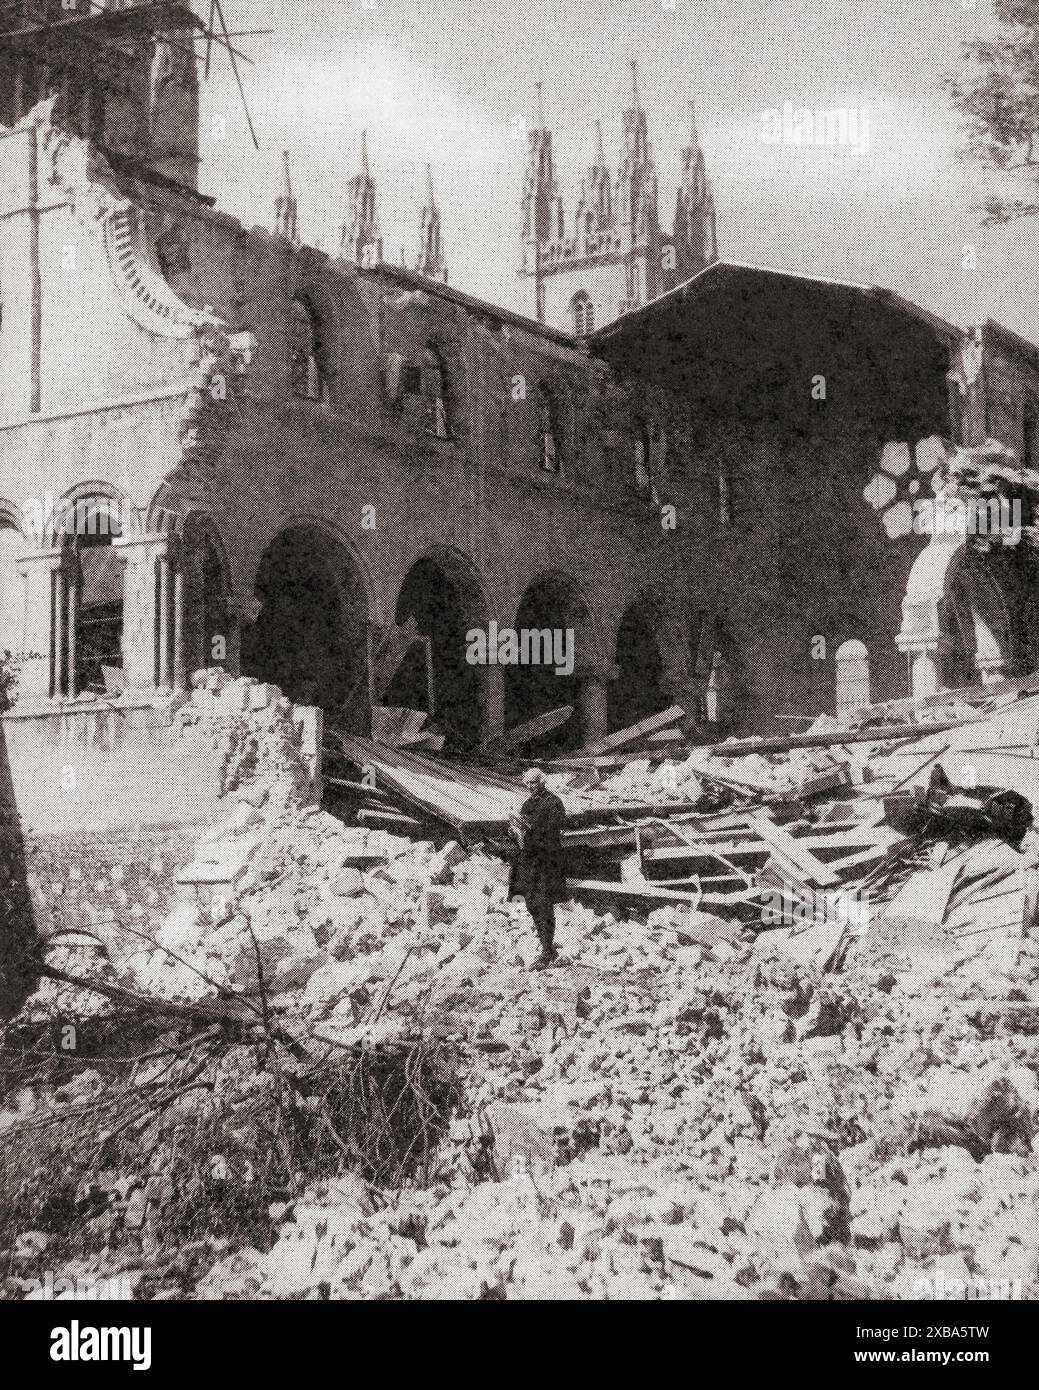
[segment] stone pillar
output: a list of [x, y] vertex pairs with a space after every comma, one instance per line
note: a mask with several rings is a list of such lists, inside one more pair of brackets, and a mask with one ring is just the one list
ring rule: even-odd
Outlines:
[[185, 587], [183, 565], [178, 565], [174, 574], [173, 609], [173, 682], [175, 691], [183, 691], [187, 689], [187, 677], [185, 656], [184, 605]]
[[483, 678], [484, 713], [482, 738], [487, 739], [498, 737], [504, 732], [504, 668], [496, 665], [482, 668]]
[[909, 653], [911, 661], [910, 685], [912, 699], [922, 699], [939, 693], [944, 687], [941, 670], [941, 658], [949, 651], [949, 642], [944, 638], [930, 641], [908, 642], [899, 637], [895, 639], [900, 650]]
[[261, 601], [252, 596], [231, 595], [226, 601], [225, 608], [227, 619], [227, 657], [223, 667], [229, 675], [236, 678], [241, 675], [241, 638], [242, 628], [255, 625], [262, 609]]
[[612, 665], [585, 667], [576, 673], [578, 684], [578, 714], [581, 724], [581, 741], [585, 744], [594, 742], [606, 736], [608, 729], [608, 684], [619, 677], [619, 668]]
[[161, 676], [159, 601], [160, 592], [159, 563], [168, 560], [168, 536], [154, 535], [115, 540], [114, 546], [123, 561], [124, 593], [122, 651], [126, 689], [153, 690]]
[[18, 572], [25, 580], [25, 594], [22, 651], [24, 658], [21, 668], [17, 696], [19, 701], [46, 700], [57, 693], [57, 669], [55, 660], [54, 631], [56, 613], [55, 596], [56, 577], [61, 565], [61, 551], [55, 550], [32, 553], [17, 560]]
[[164, 692], [172, 689], [170, 612], [171, 606], [171, 572], [168, 554], [158, 555], [156, 563], [156, 598], [158, 635], [157, 668], [157, 687]]

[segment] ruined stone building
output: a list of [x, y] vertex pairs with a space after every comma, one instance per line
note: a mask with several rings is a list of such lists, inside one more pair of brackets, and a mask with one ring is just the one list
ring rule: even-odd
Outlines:
[[[357, 730], [367, 728], [372, 651], [390, 627], [413, 619], [429, 641], [436, 717], [461, 749], [539, 712], [572, 703], [576, 715], [545, 748], [572, 747], [677, 700], [698, 737], [767, 730], [776, 716], [907, 695], [910, 681], [996, 678], [1035, 663], [1025, 604], [1030, 560], [929, 543], [898, 512], [930, 479], [947, 444], [997, 438], [1035, 466], [1039, 352], [992, 324], [972, 337], [883, 291], [717, 261], [703, 157], [693, 130], [673, 238], [660, 232], [644, 112], [634, 92], [617, 182], [597, 150], [573, 249], [564, 237], [547, 128], [539, 114], [525, 196], [530, 280], [544, 288], [542, 310], [527, 317], [479, 301], [446, 282], [449, 242], [429, 179], [413, 269], [383, 262], [376, 177], [363, 141], [360, 172], [334, 171], [347, 187], [338, 255], [303, 245], [287, 160], [267, 228], [246, 228], [199, 192], [198, 85], [189, 46], [199, 21], [176, 2], [70, 11], [41, 0], [0, 21], [0, 639], [18, 669], [17, 705], [1, 719], [8, 786], [26, 825], [201, 817], [200, 764], [171, 746], [170, 723], [194, 671], [214, 666], [249, 675]], [[573, 632], [574, 666], [469, 664], [466, 634], [490, 628]], [[381, 698], [387, 705], [429, 708], [430, 674], [418, 648]], [[79, 773], [57, 802], [53, 790], [70, 766]]]

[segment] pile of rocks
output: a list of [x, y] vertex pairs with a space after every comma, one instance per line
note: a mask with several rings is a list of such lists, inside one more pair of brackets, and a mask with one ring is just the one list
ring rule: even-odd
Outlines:
[[[275, 1213], [281, 1233], [270, 1251], [227, 1248], [199, 1284], [196, 1296], [261, 1298], [920, 1297], [939, 1289], [1003, 1289], [1027, 1298], [1039, 1293], [1039, 1145], [1032, 1139], [1039, 1108], [1039, 1014], [1030, 1002], [1039, 954], [1029, 936], [1012, 958], [993, 944], [930, 962], [925, 974], [892, 943], [871, 937], [840, 976], [796, 960], [768, 935], [745, 941], [718, 919], [668, 905], [641, 922], [571, 904], [559, 911], [559, 968], [531, 974], [538, 941], [523, 911], [507, 901], [507, 866], [483, 849], [418, 842], [343, 823], [302, 800], [297, 782], [244, 776], [229, 821], [203, 838], [179, 880], [180, 899], [153, 942], [113, 934], [91, 968], [132, 989], [171, 1000], [200, 999], [222, 990], [264, 999], [287, 1031], [347, 1046], [423, 1034], [455, 1043], [465, 1059], [467, 1096], [425, 1190], [375, 1191], [351, 1176], [313, 1190]], [[273, 705], [272, 739], [285, 732]]]

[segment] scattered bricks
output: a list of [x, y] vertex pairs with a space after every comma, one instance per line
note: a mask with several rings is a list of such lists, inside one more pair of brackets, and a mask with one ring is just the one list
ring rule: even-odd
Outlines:
[[344, 868], [338, 872], [329, 884], [329, 891], [334, 895], [340, 897], [354, 897], [366, 893], [366, 886], [364, 877], [357, 868]]
[[466, 851], [458, 842], [452, 841], [437, 853], [429, 864], [427, 872], [429, 882], [434, 885], [443, 886], [448, 884], [452, 881], [453, 869], [466, 859]]
[[491, 1109], [488, 1118], [494, 1138], [494, 1157], [499, 1177], [504, 1178], [520, 1174], [543, 1175], [551, 1172], [555, 1165], [556, 1151], [551, 1117], [538, 1105], [512, 1105], [496, 1104]]
[[448, 892], [427, 889], [423, 896], [422, 922], [426, 929], [431, 929], [441, 925], [453, 923], [457, 912], [457, 904], [452, 902], [453, 895]]
[[261, 683], [253, 685], [248, 692], [248, 708], [253, 712], [267, 709], [270, 705], [283, 698], [281, 690], [277, 686]]

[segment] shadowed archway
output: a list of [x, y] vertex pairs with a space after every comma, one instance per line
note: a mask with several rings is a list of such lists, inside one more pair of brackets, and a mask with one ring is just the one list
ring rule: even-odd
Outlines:
[[261, 559], [255, 583], [255, 596], [261, 607], [256, 623], [243, 635], [242, 668], [245, 673], [279, 686], [294, 703], [320, 706], [330, 719], [354, 728], [364, 727], [361, 711], [366, 693], [366, 632], [369, 613], [367, 591], [362, 572], [347, 547], [334, 536], [318, 526], [303, 524], [290, 527], [273, 539]]
[[[413, 618], [420, 632], [431, 640], [435, 715], [451, 743], [466, 749], [478, 743], [485, 723], [485, 669], [467, 661], [467, 632], [487, 627], [487, 603], [479, 577], [463, 555], [442, 548], [415, 561], [401, 585], [394, 618], [400, 626]], [[428, 686], [424, 650], [418, 645], [408, 654], [386, 692], [383, 704], [429, 711]]]
[[628, 727], [666, 708], [668, 700], [663, 687], [664, 663], [658, 638], [660, 617], [656, 606], [650, 599], [642, 598], [628, 608], [618, 628], [615, 659], [618, 672], [616, 680], [610, 684], [608, 701], [609, 729], [613, 731]]
[[[594, 661], [594, 634], [590, 611], [577, 583], [567, 575], [554, 573], [542, 576], [529, 586], [520, 601], [513, 626], [522, 650], [539, 650], [544, 658], [554, 636], [560, 642], [557, 651], [566, 651], [574, 667], [569, 674], [548, 660], [512, 662], [505, 667], [504, 694], [505, 722], [506, 730], [563, 705], [574, 706], [574, 714], [567, 723], [537, 741], [531, 750], [546, 756], [579, 748], [586, 734], [580, 696], [580, 672]], [[540, 633], [539, 642], [524, 643]]]

